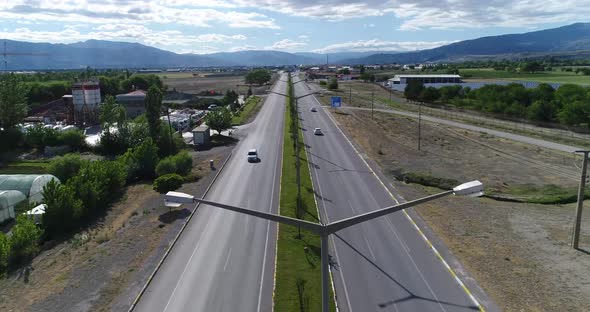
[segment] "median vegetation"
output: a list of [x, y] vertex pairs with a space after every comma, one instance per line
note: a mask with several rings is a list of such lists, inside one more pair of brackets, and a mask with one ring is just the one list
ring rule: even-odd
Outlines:
[[260, 108], [260, 104], [261, 98], [257, 96], [249, 96], [242, 107], [238, 110], [233, 113], [232, 120], [232, 125], [239, 125], [244, 124], [250, 121]]
[[[276, 284], [274, 302], [276, 311], [319, 311], [321, 307], [321, 278], [320, 237], [313, 233], [291, 226], [279, 225], [276, 271]], [[292, 96], [286, 100], [288, 104], [285, 114], [283, 154], [280, 202], [280, 214], [313, 222], [318, 222], [318, 217], [306, 154], [304, 150], [303, 137], [298, 121]], [[300, 155], [301, 197], [301, 210], [297, 210], [297, 191], [296, 170], [295, 131], [299, 132]], [[289, 79], [289, 94], [292, 95], [293, 90]], [[335, 306], [332, 301], [331, 311], [335, 311]]]

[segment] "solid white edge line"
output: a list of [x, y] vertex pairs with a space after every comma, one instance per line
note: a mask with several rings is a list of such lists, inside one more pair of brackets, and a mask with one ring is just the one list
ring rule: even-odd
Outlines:
[[[424, 240], [436, 251], [435, 253], [439, 259], [445, 266], [449, 268], [448, 270], [452, 276], [459, 281], [459, 285], [464, 291], [472, 301], [479, 309], [481, 311], [485, 311], [484, 307], [480, 304], [452, 269], [445, 260], [436, 249], [430, 241], [422, 232], [414, 221], [408, 213], [404, 210], [402, 210], [406, 216], [415, 227], [421, 235]], [[353, 149], [371, 172], [377, 179], [387, 192], [394, 201], [398, 204], [400, 203], [390, 191], [388, 188], [374, 171], [348, 138], [340, 128], [335, 120], [328, 111], [327, 114], [332, 121], [336, 127], [345, 138]], [[312, 96], [320, 106], [320, 107], [324, 108], [314, 95]]]

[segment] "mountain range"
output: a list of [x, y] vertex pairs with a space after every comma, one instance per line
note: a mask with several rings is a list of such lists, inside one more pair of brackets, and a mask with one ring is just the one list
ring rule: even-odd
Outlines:
[[461, 41], [431, 49], [409, 52], [392, 51], [388, 52], [367, 51], [363, 52], [342, 52], [326, 54], [307, 52], [292, 53], [268, 50], [254, 50], [205, 54], [179, 54], [136, 43], [91, 40], [68, 44], [34, 43], [9, 40], [4, 40], [7, 48], [5, 58], [7, 70], [74, 69], [90, 67], [95, 68], [155, 68], [245, 66], [266, 66], [326, 64], [327, 60], [331, 64], [383, 64], [398, 63], [402, 64], [430, 62], [449, 62], [473, 59], [499, 58], [537, 57], [550, 54], [576, 56], [572, 51], [580, 51], [581, 55], [587, 56], [590, 49], [590, 23], [575, 23], [567, 26], [519, 34], [493, 36]]

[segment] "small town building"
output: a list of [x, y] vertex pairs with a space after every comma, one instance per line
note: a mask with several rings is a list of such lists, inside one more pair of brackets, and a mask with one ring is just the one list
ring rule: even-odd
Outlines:
[[126, 111], [127, 118], [134, 118], [144, 113], [145, 113], [145, 104], [146, 92], [142, 90], [137, 90], [124, 94], [120, 94], [116, 96], [116, 101], [124, 107]]
[[193, 136], [193, 143], [196, 145], [207, 145], [209, 144], [210, 134], [210, 127], [206, 125], [200, 125], [192, 130]]

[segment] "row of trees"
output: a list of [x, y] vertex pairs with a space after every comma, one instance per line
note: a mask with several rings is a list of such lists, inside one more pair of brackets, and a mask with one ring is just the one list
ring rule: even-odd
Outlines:
[[454, 86], [446, 86], [438, 89], [433, 87], [425, 88], [421, 82], [410, 82], [404, 92], [406, 99], [431, 103], [447, 103], [457, 106], [518, 118], [527, 118], [532, 121], [549, 122], [556, 122], [570, 126], [590, 126], [590, 88], [572, 84], [563, 84], [556, 90], [549, 85], [543, 83], [532, 89], [526, 89], [522, 84], [514, 83], [507, 85], [486, 85], [473, 91], [470, 87]]
[[250, 71], [250, 72], [246, 74], [245, 79], [246, 84], [250, 84], [263, 85], [269, 82], [270, 82], [271, 78], [272, 78], [271, 74], [268, 70], [262, 69], [258, 69], [256, 70]]

